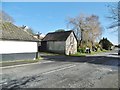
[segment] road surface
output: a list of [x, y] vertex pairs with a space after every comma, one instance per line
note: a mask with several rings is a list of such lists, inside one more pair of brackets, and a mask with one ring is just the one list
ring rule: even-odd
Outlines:
[[17, 88], [15, 89], [24, 88], [117, 88], [119, 87], [118, 78], [118, 73], [119, 75], [118, 69], [120, 65], [119, 57], [114, 55], [115, 52], [110, 52], [108, 53], [104, 53], [104, 55], [99, 55], [83, 57], [72, 57], [60, 55], [43, 55], [41, 56], [45, 58], [44, 62], [40, 63], [39, 61], [39, 63], [16, 67], [8, 68], [2, 68], [2, 72], [0, 75], [1, 77], [2, 75], [2, 81], [1, 79], [0, 84], [3, 89], [7, 88], [8, 89]]

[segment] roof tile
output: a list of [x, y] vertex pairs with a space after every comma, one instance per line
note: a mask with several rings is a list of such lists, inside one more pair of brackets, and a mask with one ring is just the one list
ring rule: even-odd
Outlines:
[[32, 35], [25, 31], [21, 28], [18, 27], [11, 23], [6, 22], [1, 24], [0, 23], [0, 27], [2, 27], [0, 30], [1, 33], [2, 31], [2, 36], [0, 36], [0, 39], [7, 40], [14, 40], [27, 41], [38, 41], [38, 39], [34, 38], [33, 35]]
[[71, 33], [72, 31], [73, 33], [72, 29], [71, 31], [57, 32], [48, 33], [43, 39], [42, 41], [65, 41]]

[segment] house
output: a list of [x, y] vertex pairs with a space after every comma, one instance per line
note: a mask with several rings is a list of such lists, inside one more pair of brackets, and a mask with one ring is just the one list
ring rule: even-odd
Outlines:
[[41, 34], [37, 33], [39, 34], [34, 34], [33, 36], [38, 39], [41, 40], [46, 36], [44, 35], [40, 33]]
[[75, 54], [77, 51], [77, 39], [73, 31], [71, 30], [72, 31], [57, 32], [48, 33], [43, 39], [41, 43], [41, 49], [44, 51], [52, 52], [56, 53], [60, 53], [68, 55], [71, 54]]
[[2, 57], [2, 61], [15, 60], [22, 60], [35, 59], [37, 56], [38, 49], [37, 46], [38, 39], [35, 38], [30, 34], [22, 29], [23, 28], [18, 27], [15, 25], [11, 23], [7, 22], [0, 24], [0, 27], [2, 27], [0, 30], [1, 35], [0, 36], [0, 54]]
[[34, 34], [33, 36], [38, 39], [39, 39], [38, 47], [41, 46], [41, 40], [46, 36], [40, 33], [37, 34]]

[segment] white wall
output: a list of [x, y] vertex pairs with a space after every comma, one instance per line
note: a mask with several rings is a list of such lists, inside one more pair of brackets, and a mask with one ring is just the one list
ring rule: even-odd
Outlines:
[[26, 53], [33, 52], [37, 52], [37, 42], [33, 42], [23, 41], [8, 41], [4, 40], [6, 41], [0, 41], [0, 54], [4, 54], [15, 53]]
[[[69, 36], [66, 41], [66, 55], [69, 55], [69, 53], [73, 54], [77, 53], [77, 41], [75, 37], [74, 36], [73, 31]], [[71, 42], [72, 42], [72, 43], [71, 44]]]

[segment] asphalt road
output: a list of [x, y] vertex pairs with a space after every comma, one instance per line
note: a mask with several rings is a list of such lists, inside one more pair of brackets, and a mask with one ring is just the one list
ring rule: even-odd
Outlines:
[[117, 88], [119, 87], [118, 78], [119, 78], [118, 75], [120, 72], [118, 72], [120, 64], [120, 62], [119, 57], [115, 56], [114, 52], [110, 52], [108, 53], [104, 53], [104, 55], [99, 55], [83, 57], [73, 57], [58, 55], [47, 55], [41, 54], [45, 59], [41, 64], [39, 61], [39, 63], [18, 67], [6, 68], [2, 68], [2, 72], [0, 75], [1, 77], [2, 75], [2, 81], [1, 79], [0, 84], [3, 89], [5, 88], [9, 89], [16, 88], [16, 89], [23, 88]]

